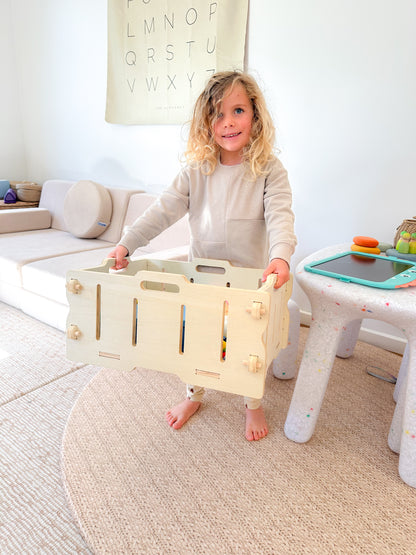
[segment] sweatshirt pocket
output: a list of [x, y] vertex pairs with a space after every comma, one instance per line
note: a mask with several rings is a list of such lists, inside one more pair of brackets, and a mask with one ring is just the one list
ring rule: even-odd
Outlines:
[[228, 259], [235, 265], [246, 267], [262, 268], [266, 266], [268, 261], [268, 249], [266, 229], [264, 219], [231, 219], [227, 221], [227, 226], [226, 230], [227, 236], [226, 242]]

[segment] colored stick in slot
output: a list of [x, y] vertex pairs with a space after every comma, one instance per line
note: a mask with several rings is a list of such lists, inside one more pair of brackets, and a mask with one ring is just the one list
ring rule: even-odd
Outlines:
[[101, 285], [97, 283], [96, 292], [96, 340], [99, 340], [101, 335]]
[[138, 335], [137, 336], [138, 330], [138, 301], [135, 297], [133, 300], [133, 311], [132, 332], [132, 345], [135, 346], [137, 345], [137, 341]]
[[223, 308], [222, 323], [221, 346], [221, 360], [224, 361], [226, 360], [227, 342], [227, 327], [228, 319], [229, 305], [228, 301], [224, 301]]
[[182, 354], [184, 353], [185, 339], [186, 317], [186, 307], [185, 305], [181, 305], [180, 319], [180, 323], [179, 344], [179, 353]]

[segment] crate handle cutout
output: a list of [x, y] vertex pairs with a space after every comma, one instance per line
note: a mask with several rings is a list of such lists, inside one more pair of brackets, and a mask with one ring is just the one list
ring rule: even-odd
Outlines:
[[171, 293], [179, 293], [180, 289], [178, 285], [173, 283], [167, 283], [152, 281], [146, 281], [148, 280], [140, 282], [140, 287], [144, 290], [159, 291]]
[[197, 272], [203, 273], [220, 274], [225, 274], [226, 271], [225, 268], [219, 266], [215, 266], [198, 264], [195, 268]]

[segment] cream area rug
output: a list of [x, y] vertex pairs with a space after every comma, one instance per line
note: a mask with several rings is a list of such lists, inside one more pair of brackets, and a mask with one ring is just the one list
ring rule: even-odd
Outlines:
[[[394, 408], [393, 385], [368, 375], [365, 369], [369, 363], [396, 374], [402, 357], [363, 343], [358, 343], [353, 358], [336, 361], [315, 434], [308, 444], [295, 444], [284, 436], [283, 427], [295, 381], [280, 381], [268, 375], [264, 406], [270, 428], [268, 437], [256, 443], [244, 440], [244, 411], [240, 397], [213, 391], [207, 392], [203, 406], [188, 424], [179, 431], [171, 430], [164, 419], [166, 409], [184, 397], [184, 386], [177, 377], [143, 369], [123, 373], [105, 369], [98, 373], [86, 387], [72, 410], [64, 437], [62, 455], [64, 482], [71, 505], [83, 535], [95, 554], [375, 554], [415, 554], [416, 491], [403, 483], [398, 475], [398, 456], [388, 449], [387, 436]], [[301, 349], [309, 330], [304, 327], [301, 332]]]
[[90, 552], [69, 509], [62, 483], [60, 456], [63, 432], [72, 407], [79, 394], [98, 371], [95, 367], [70, 362], [65, 356], [65, 337], [63, 333], [27, 316], [4, 303], [0, 304], [0, 555], [55, 555], [78, 554], [86, 555]]

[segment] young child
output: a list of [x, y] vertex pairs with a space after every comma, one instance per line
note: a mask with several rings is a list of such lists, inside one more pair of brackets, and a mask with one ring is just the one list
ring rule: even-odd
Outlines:
[[[117, 246], [108, 256], [116, 259], [115, 268], [120, 269], [127, 265], [126, 256], [137, 248], [144, 245], [188, 212], [191, 237], [190, 258], [208, 258], [228, 260], [235, 266], [264, 268], [263, 281], [271, 273], [277, 274], [276, 287], [283, 285], [289, 278], [290, 258], [295, 248], [294, 217], [291, 208], [291, 191], [285, 169], [273, 153], [274, 127], [263, 96], [255, 80], [247, 74], [239, 72], [221, 72], [212, 76], [195, 104], [186, 153], [187, 164], [154, 204], [147, 209], [125, 233]], [[200, 407], [204, 388], [187, 384], [187, 397], [167, 412], [166, 418], [171, 428], [180, 429]], [[246, 416], [246, 437], [249, 441], [263, 438], [269, 433], [260, 400], [245, 398]]]

